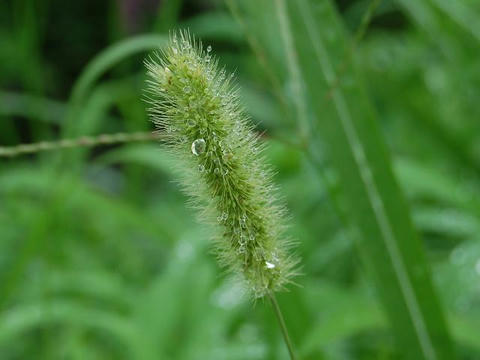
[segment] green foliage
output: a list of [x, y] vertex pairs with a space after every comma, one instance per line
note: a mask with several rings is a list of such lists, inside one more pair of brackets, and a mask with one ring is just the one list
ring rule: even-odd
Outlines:
[[[105, 134], [153, 131], [141, 97], [146, 79], [143, 60], [148, 53], [166, 45], [170, 29], [187, 28], [215, 50], [219, 68], [236, 75], [238, 101], [248, 117], [264, 159], [276, 170], [273, 179], [290, 215], [284, 236], [297, 240], [296, 250], [302, 259], [301, 275], [294, 280], [300, 284], [276, 295], [300, 359], [341, 360], [403, 359], [410, 352], [415, 360], [425, 358], [414, 323], [422, 319], [436, 358], [479, 359], [480, 202], [479, 43], [480, 6], [477, 0], [383, 0], [372, 14], [375, 0], [229, 1], [161, 1], [106, 1], [17, 0], [0, 2], [0, 147]], [[210, 242], [218, 225], [207, 227], [194, 221], [199, 211], [185, 207], [186, 197], [179, 191], [171, 155], [156, 141], [44, 152], [0, 160], [0, 359], [153, 359], [285, 359], [289, 358], [270, 305], [260, 300], [253, 305], [236, 282], [219, 270]], [[393, 234], [420, 315], [412, 318], [362, 175], [370, 173]], [[341, 112], [349, 112], [358, 147], [349, 145]], [[191, 137], [183, 149], [197, 175], [200, 157], [191, 156]], [[367, 167], [357, 165], [358, 149], [363, 149]], [[327, 61], [334, 76], [328, 79]]]

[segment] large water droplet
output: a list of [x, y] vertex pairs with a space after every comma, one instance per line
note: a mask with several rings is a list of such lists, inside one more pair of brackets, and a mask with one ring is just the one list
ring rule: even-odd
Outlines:
[[197, 139], [192, 143], [191, 148], [191, 150], [194, 155], [198, 156], [204, 152], [206, 148], [206, 143], [204, 139]]
[[207, 48], [207, 52], [211, 52], [212, 50], [212, 49], [211, 45], [208, 45]]

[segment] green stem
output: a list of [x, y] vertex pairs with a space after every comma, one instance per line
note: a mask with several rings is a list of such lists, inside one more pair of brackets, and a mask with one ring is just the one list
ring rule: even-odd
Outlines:
[[19, 145], [6, 147], [0, 146], [0, 157], [13, 157], [25, 154], [31, 154], [48, 150], [55, 150], [78, 147], [91, 147], [96, 146], [131, 142], [146, 141], [161, 139], [161, 135], [150, 132], [135, 132], [131, 133], [125, 133], [103, 134], [96, 136], [84, 136], [73, 139], [63, 139], [56, 141], [45, 141], [29, 144], [21, 144]]
[[293, 350], [293, 346], [289, 336], [288, 332], [282, 313], [274, 293], [269, 291], [268, 296], [272, 304], [274, 311], [279, 323], [284, 340], [288, 349], [289, 354], [291, 360], [295, 360], [297, 359], [295, 355]]

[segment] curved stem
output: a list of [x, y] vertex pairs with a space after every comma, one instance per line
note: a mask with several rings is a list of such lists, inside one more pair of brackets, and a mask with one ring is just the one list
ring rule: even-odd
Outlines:
[[291, 360], [295, 360], [297, 359], [295, 355], [293, 350], [293, 346], [289, 336], [288, 332], [282, 313], [274, 293], [270, 292], [269, 291], [268, 296], [271, 302], [276, 316], [278, 320], [283, 337], [289, 352], [290, 358]]

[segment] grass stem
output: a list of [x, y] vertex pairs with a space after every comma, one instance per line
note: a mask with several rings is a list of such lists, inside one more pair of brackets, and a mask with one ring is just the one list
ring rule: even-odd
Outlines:
[[269, 297], [276, 316], [278, 320], [283, 337], [289, 352], [290, 358], [291, 360], [295, 360], [297, 359], [294, 353], [293, 346], [289, 336], [288, 332], [282, 313], [274, 293], [269, 291], [268, 296]]

